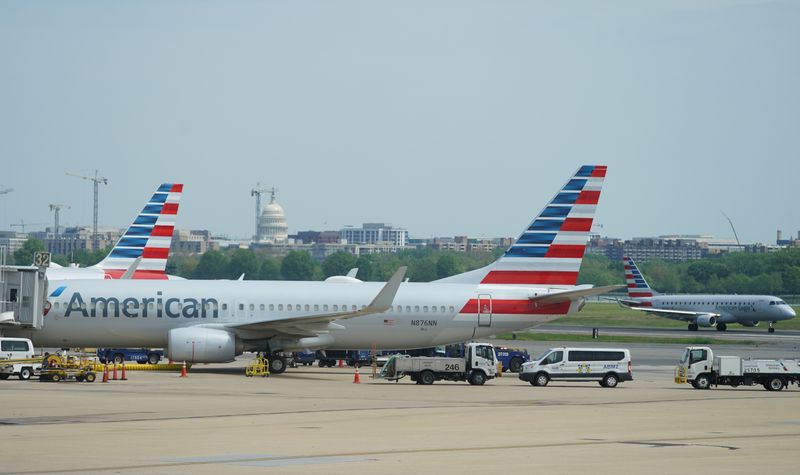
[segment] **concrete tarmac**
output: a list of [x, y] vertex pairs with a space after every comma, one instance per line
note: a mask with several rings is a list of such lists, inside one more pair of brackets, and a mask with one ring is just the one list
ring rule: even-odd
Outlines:
[[129, 380], [104, 383], [52, 383], [0, 381], [0, 473], [278, 473], [285, 474], [436, 473], [531, 473], [670, 473], [691, 471], [741, 473], [760, 471], [794, 474], [800, 461], [800, 390], [795, 386], [780, 392], [769, 392], [760, 387], [720, 388], [703, 391], [672, 383], [670, 366], [634, 369], [635, 380], [607, 390], [594, 383], [552, 383], [544, 388], [533, 387], [509, 373], [478, 388], [464, 383], [438, 382], [431, 386], [370, 380], [368, 367], [362, 373], [362, 384], [352, 384], [353, 369], [302, 367], [269, 378], [244, 378], [242, 361], [229, 365], [195, 366], [185, 380], [172, 373], [129, 373]]

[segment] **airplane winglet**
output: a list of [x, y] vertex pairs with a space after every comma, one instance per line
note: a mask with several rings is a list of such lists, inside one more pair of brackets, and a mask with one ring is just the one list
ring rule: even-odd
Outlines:
[[373, 300], [366, 308], [372, 312], [370, 313], [381, 313], [387, 311], [391, 306], [407, 271], [407, 266], [401, 266], [393, 275]]
[[355, 278], [357, 274], [359, 269], [358, 267], [353, 267], [355, 268], [350, 269], [346, 275], [346, 277]]
[[121, 280], [132, 279], [138, 267], [142, 260], [142, 256], [135, 258], [134, 260], [125, 272], [120, 278]]

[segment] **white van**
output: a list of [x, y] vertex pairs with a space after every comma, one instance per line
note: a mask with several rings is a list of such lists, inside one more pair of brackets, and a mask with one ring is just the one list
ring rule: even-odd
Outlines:
[[585, 348], [569, 348], [562, 347], [547, 350], [530, 362], [524, 363], [519, 374], [519, 378], [535, 386], [546, 386], [550, 380], [577, 381], [598, 381], [601, 386], [613, 388], [620, 382], [633, 380], [631, 358], [629, 349]]
[[35, 357], [34, 352], [34, 347], [31, 340], [23, 338], [0, 337], [0, 380], [4, 380], [13, 375], [17, 375], [20, 379], [25, 380], [30, 379], [33, 375], [38, 374], [41, 369], [41, 361], [33, 362], [17, 362], [4, 364], [3, 360], [12, 360], [31, 359]]

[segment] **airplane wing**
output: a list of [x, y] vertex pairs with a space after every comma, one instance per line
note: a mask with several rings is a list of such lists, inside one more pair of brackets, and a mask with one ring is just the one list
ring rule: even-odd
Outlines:
[[600, 295], [624, 287], [624, 285], [610, 285], [612, 286], [594, 287], [589, 287], [561, 292], [545, 294], [537, 296], [529, 297], [529, 300], [538, 304], [545, 305], [549, 305], [561, 303], [574, 300], [578, 298]]
[[655, 308], [649, 307], [641, 307], [631, 306], [630, 309], [652, 314], [662, 317], [677, 320], [693, 322], [699, 318], [705, 316], [719, 318], [722, 314], [710, 312], [698, 312]]
[[226, 328], [234, 330], [278, 333], [293, 336], [311, 336], [316, 335], [321, 331], [326, 331], [334, 329], [341, 329], [345, 328], [332, 322], [339, 320], [353, 318], [385, 312], [390, 308], [408, 267], [404, 266], [399, 268], [384, 286], [369, 305], [360, 309], [352, 311], [283, 317], [244, 323], [226, 325]]

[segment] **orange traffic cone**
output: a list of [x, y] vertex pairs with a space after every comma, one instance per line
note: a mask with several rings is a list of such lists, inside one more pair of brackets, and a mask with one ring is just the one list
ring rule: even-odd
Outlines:
[[353, 383], [355, 384], [359, 384], [360, 382], [360, 378], [358, 365], [355, 366], [355, 371]]
[[112, 380], [118, 380], [117, 369], [117, 365], [115, 362], [113, 365], [113, 373]]
[[183, 378], [188, 377], [187, 372], [186, 363], [187, 362], [183, 361], [181, 373], [180, 377]]
[[107, 362], [104, 366], [102, 381], [104, 383], [110, 382], [109, 381], [108, 365]]
[[343, 360], [339, 359], [338, 362], [338, 367], [341, 368], [345, 365], [343, 365]]
[[121, 380], [127, 380], [126, 374], [126, 370], [125, 363], [122, 364], [121, 373]]

